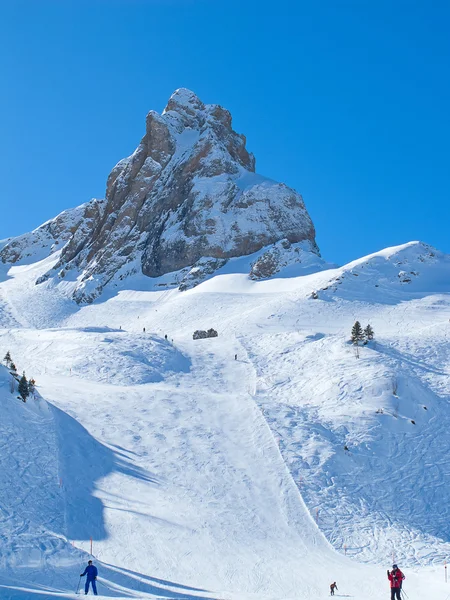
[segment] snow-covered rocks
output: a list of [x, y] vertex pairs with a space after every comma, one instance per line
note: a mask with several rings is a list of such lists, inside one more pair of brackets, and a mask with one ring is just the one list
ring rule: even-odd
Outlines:
[[48, 221], [33, 231], [0, 243], [0, 261], [5, 264], [11, 264], [32, 263], [45, 258], [51, 254], [62, 249], [67, 242], [76, 238], [79, 244], [82, 238], [88, 235], [90, 230], [99, 219], [102, 213], [103, 201], [94, 199], [73, 209], [64, 211], [54, 218]]
[[[255, 158], [245, 149], [246, 138], [232, 130], [230, 113], [219, 105], [204, 105], [191, 90], [179, 89], [171, 97], [162, 115], [152, 111], [147, 116], [145, 134], [134, 153], [117, 164], [108, 177], [105, 202], [92, 203], [66, 213], [30, 234], [10, 241], [0, 255], [3, 262], [15, 262], [22, 257], [36, 254], [36, 248], [45, 248], [46, 254], [64, 246], [57, 264], [37, 281], [41, 283], [50, 278], [56, 283], [67, 275], [76, 284], [64, 290], [80, 302], [89, 302], [99, 296], [106, 284], [125, 280], [128, 276], [142, 273], [152, 278], [194, 267], [205, 258], [217, 261], [219, 267], [230, 258], [249, 255], [282, 240], [292, 244], [307, 241], [311, 252], [320, 255], [315, 242], [315, 230], [301, 197], [295, 190], [255, 173]], [[189, 276], [185, 287], [190, 287], [202, 278]], [[70, 227], [66, 222], [70, 215]]]
[[309, 273], [319, 271], [332, 266], [327, 264], [316, 255], [314, 249], [309, 241], [301, 242], [295, 244], [291, 244], [288, 239], [284, 239], [263, 250], [251, 265], [251, 269], [249, 274], [251, 279], [256, 280], [267, 279], [278, 274], [283, 275], [283, 270], [287, 267], [292, 267], [297, 268], [297, 271], [305, 275]]

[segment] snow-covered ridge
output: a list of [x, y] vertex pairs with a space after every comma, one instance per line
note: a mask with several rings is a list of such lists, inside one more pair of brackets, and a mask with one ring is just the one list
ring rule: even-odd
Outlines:
[[94, 219], [101, 214], [102, 201], [94, 199], [73, 209], [63, 211], [59, 215], [43, 224], [31, 232], [0, 242], [0, 260], [5, 264], [30, 264], [41, 260], [53, 253], [61, 250], [64, 246], [76, 233], [81, 234], [81, 230], [86, 234]]
[[415, 241], [401, 245], [388, 248], [353, 261], [334, 271], [330, 272], [331, 277], [318, 279], [318, 286], [315, 292], [319, 298], [337, 294], [355, 299], [362, 299], [363, 295], [367, 296], [368, 300], [382, 303], [389, 302], [402, 293], [414, 294], [421, 294], [429, 292], [450, 292], [450, 255], [443, 253], [429, 245], [422, 242]]

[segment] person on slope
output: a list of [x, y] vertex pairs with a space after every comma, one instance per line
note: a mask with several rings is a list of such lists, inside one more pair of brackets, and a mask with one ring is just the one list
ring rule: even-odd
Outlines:
[[336, 582], [333, 582], [330, 586], [330, 595], [333, 596], [334, 596], [335, 589], [336, 590], [338, 590]]
[[390, 580], [391, 596], [391, 600], [401, 600], [400, 592], [401, 592], [402, 583], [405, 578], [405, 576], [400, 570], [396, 564], [394, 564], [391, 573], [388, 569], [387, 574], [389, 582]]
[[97, 568], [93, 565], [92, 560], [88, 560], [88, 565], [80, 576], [80, 577], [87, 576], [85, 587], [85, 595], [87, 595], [89, 590], [89, 585], [91, 584], [94, 595], [99, 595], [97, 594], [96, 581], [98, 573]]

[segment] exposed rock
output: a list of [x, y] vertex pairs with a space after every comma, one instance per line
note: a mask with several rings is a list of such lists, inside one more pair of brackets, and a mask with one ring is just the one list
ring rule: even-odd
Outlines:
[[210, 275], [211, 275], [227, 263], [225, 259], [217, 259], [206, 257], [197, 261], [192, 268], [181, 271], [182, 278], [179, 284], [179, 290], [184, 291], [194, 287], [206, 279]]
[[196, 330], [193, 335], [193, 339], [195, 340], [200, 339], [204, 339], [214, 337], [218, 337], [218, 335], [217, 331], [212, 328], [206, 331], [204, 330]]
[[271, 246], [261, 254], [252, 264], [250, 272], [250, 277], [255, 280], [267, 279], [278, 273], [287, 266], [302, 265], [302, 273], [305, 274], [319, 270], [324, 267], [318, 265], [317, 258], [315, 254], [315, 247], [308, 241], [291, 244], [288, 239], [283, 239]]
[[0, 260], [4, 263], [14, 264], [29, 259], [34, 262], [62, 249], [69, 240], [75, 244], [80, 243], [82, 238], [90, 234], [95, 225], [100, 219], [105, 201], [94, 199], [73, 209], [65, 210], [53, 219], [48, 221], [33, 231], [11, 239], [3, 246], [0, 252]]
[[[313, 225], [300, 195], [289, 187], [255, 174], [255, 158], [246, 150], [246, 137], [233, 131], [230, 112], [217, 105], [205, 105], [191, 90], [179, 89], [172, 96], [162, 114], [151, 111], [147, 116], [145, 134], [135, 152], [115, 166], [108, 177], [105, 202], [86, 205], [84, 216], [76, 221], [71, 229], [58, 237], [58, 244], [64, 246], [56, 266], [38, 281], [53, 277], [56, 283], [64, 275], [77, 283], [70, 290], [77, 302], [90, 302], [100, 294], [104, 286], [140, 272], [149, 277], [156, 278], [168, 273], [183, 271], [181, 289], [187, 289], [222, 265], [230, 258], [252, 254], [281, 240], [288, 244], [307, 241], [312, 252], [319, 256]], [[254, 278], [268, 277], [277, 272], [278, 251], [275, 247], [272, 256], [261, 258], [251, 271]], [[14, 261], [16, 257], [11, 241], [2, 251], [2, 260]]]

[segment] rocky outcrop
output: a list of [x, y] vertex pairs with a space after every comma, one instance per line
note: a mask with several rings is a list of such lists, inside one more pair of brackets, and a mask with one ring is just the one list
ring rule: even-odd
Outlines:
[[0, 251], [0, 260], [4, 263], [14, 264], [22, 262], [34, 262], [60, 250], [69, 242], [80, 240], [89, 235], [101, 217], [105, 201], [95, 199], [73, 209], [65, 210], [53, 219], [48, 221], [33, 231], [11, 239], [4, 244]]
[[193, 335], [194, 340], [211, 338], [212, 337], [218, 337], [218, 335], [217, 331], [212, 328], [208, 329], [210, 330], [196, 330]]
[[190, 287], [201, 279], [199, 273], [210, 274], [215, 265], [220, 266], [230, 258], [254, 253], [281, 240], [291, 244], [308, 241], [312, 251], [318, 255], [314, 228], [300, 195], [290, 187], [255, 174], [255, 158], [246, 150], [246, 138], [232, 130], [231, 114], [219, 105], [205, 105], [191, 90], [179, 89], [172, 95], [162, 115], [152, 111], [147, 116], [145, 134], [135, 152], [114, 167], [107, 180], [106, 197], [101, 210], [78, 223], [67, 239], [56, 266], [41, 279], [56, 278], [58, 273], [76, 271], [74, 296], [77, 301], [91, 301], [100, 294], [105, 285], [138, 273], [154, 278], [185, 269], [189, 275], [183, 285]]
[[304, 275], [323, 270], [335, 266], [324, 261], [317, 256], [315, 252], [315, 247], [308, 241], [291, 244], [288, 239], [284, 239], [270, 246], [258, 255], [255, 261], [252, 262], [249, 274], [250, 278], [254, 280], [261, 280], [270, 278], [278, 274], [283, 274], [286, 268], [296, 267], [296, 273]]
[[194, 287], [212, 275], [225, 265], [227, 261], [224, 259], [219, 259], [207, 257], [202, 257], [191, 267], [181, 270], [177, 275], [176, 284], [181, 292]]

